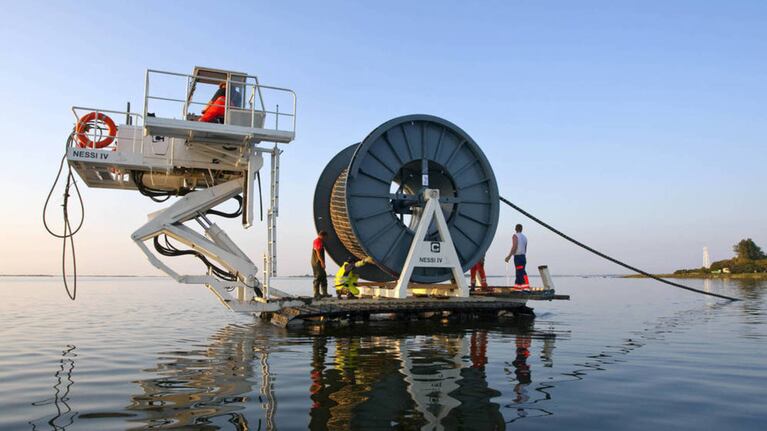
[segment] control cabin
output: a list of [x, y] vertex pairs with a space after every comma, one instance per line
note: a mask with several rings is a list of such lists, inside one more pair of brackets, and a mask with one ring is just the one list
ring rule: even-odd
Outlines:
[[[188, 190], [213, 186], [240, 176], [246, 170], [250, 154], [264, 142], [288, 144], [295, 138], [296, 96], [290, 89], [262, 85], [256, 76], [240, 72], [201, 67], [195, 67], [191, 75], [147, 69], [142, 113], [130, 112], [130, 104], [125, 111], [75, 106], [72, 110], [76, 118], [75, 129], [67, 147], [67, 159], [89, 187], [124, 189], [137, 189], [143, 185], [136, 183], [137, 171], [148, 188], [162, 190]], [[223, 117], [214, 122], [199, 121], [203, 110], [212, 102], [210, 98], [222, 85], [227, 91]]]
[[[131, 236], [153, 265], [180, 283], [207, 285], [230, 309], [252, 308], [254, 301], [264, 303], [271, 297], [288, 296], [269, 286], [269, 278], [276, 274], [276, 221], [278, 214], [279, 157], [282, 151], [277, 144], [289, 144], [295, 137], [296, 115], [296, 95], [291, 89], [262, 85], [256, 76], [240, 72], [196, 66], [191, 74], [152, 70], [146, 72], [142, 112], [132, 112], [129, 103], [125, 111], [77, 106], [72, 108], [76, 125], [67, 142], [67, 161], [89, 187], [134, 190], [159, 202], [178, 196], [169, 206], [150, 215], [149, 220]], [[268, 241], [261, 281], [257, 278], [259, 271], [253, 261], [207, 216], [211, 214], [230, 217], [242, 216], [242, 224], [246, 229], [254, 223], [254, 201], [260, 200], [261, 176], [265, 155], [270, 158], [269, 193], [266, 214]], [[185, 275], [177, 273], [150, 250], [152, 242], [157, 253], [164, 256], [195, 254], [208, 267], [204, 275]], [[215, 212], [213, 208], [230, 199], [238, 200], [240, 206], [235, 213]], [[202, 227], [204, 235], [184, 224], [193, 220]], [[177, 250], [168, 240], [188, 247], [186, 251]]]

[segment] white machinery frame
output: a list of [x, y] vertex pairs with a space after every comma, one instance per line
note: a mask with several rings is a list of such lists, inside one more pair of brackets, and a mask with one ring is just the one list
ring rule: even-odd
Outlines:
[[[451, 270], [453, 280], [455, 288], [440, 291], [442, 295], [464, 298], [468, 298], [470, 294], [469, 288], [465, 278], [464, 273], [448, 228], [447, 222], [441, 209], [439, 201], [440, 195], [438, 189], [425, 189], [423, 196], [425, 201], [424, 209], [418, 222], [412, 242], [401, 273], [394, 289], [370, 287], [361, 287], [362, 293], [383, 297], [400, 299], [408, 297], [408, 291], [413, 270], [418, 267], [446, 268]], [[433, 221], [436, 227], [441, 241], [427, 241], [426, 236]], [[438, 283], [434, 288], [439, 288]]]
[[[149, 214], [149, 221], [133, 233], [132, 238], [153, 265], [180, 283], [204, 285], [211, 289], [228, 308], [242, 312], [275, 311], [293, 300], [293, 296], [273, 288], [270, 280], [277, 272], [277, 223], [279, 200], [279, 167], [281, 150], [277, 143], [287, 144], [295, 138], [296, 96], [292, 90], [259, 84], [257, 77], [235, 72], [196, 67], [193, 75], [148, 70], [146, 76], [143, 114], [127, 111], [72, 107], [77, 125], [68, 142], [67, 160], [89, 187], [145, 191], [142, 187], [158, 190], [192, 190], [165, 209]], [[222, 229], [206, 217], [209, 210], [235, 196], [242, 194], [243, 228], [250, 228], [254, 219], [254, 203], [261, 191], [254, 190], [256, 179], [264, 163], [264, 153], [269, 153], [271, 165], [269, 204], [267, 211], [268, 244], [264, 262], [263, 283], [258, 280], [258, 268]], [[234, 281], [221, 280], [209, 270], [204, 275], [182, 275], [163, 262], [145, 242], [163, 234], [195, 251], [233, 275]], [[241, 88], [243, 95], [250, 95], [250, 106], [225, 106], [224, 124], [205, 123], [187, 115], [191, 104], [206, 104], [192, 101], [195, 86], [199, 83], [216, 85], [221, 83]], [[83, 143], [83, 138], [92, 139], [80, 128], [87, 111], [100, 120], [106, 114], [125, 116], [125, 124], [94, 137], [108, 143], [102, 149]], [[184, 97], [167, 97], [150, 92], [150, 77], [175, 79], [187, 83]], [[149, 112], [151, 101], [176, 104], [182, 107], [181, 118]], [[278, 104], [272, 111], [265, 106], [262, 94], [264, 90], [288, 100], [291, 106], [281, 113]], [[203, 233], [185, 225], [193, 219], [202, 227]], [[265, 126], [266, 115], [274, 119], [274, 125]], [[280, 128], [280, 117], [290, 119]], [[273, 143], [270, 148], [258, 144]], [[283, 299], [270, 304], [269, 299]]]
[[[265, 303], [271, 297], [284, 298], [292, 296], [269, 286], [267, 278], [263, 284], [257, 280], [258, 269], [248, 257], [221, 228], [206, 217], [206, 211], [242, 192], [245, 181], [251, 181], [254, 172], [262, 168], [263, 158], [260, 152], [256, 152], [251, 156], [249, 174], [240, 179], [233, 180], [205, 189], [193, 191], [166, 208], [149, 215], [149, 221], [131, 236], [147, 257], [151, 264], [181, 283], [194, 284], [203, 284], [213, 291], [225, 305], [235, 311], [247, 312], [254, 311], [268, 311], [263, 307], [258, 307], [254, 302]], [[237, 281], [223, 281], [210, 273], [203, 275], [180, 275], [152, 253], [145, 243], [162, 233], [201, 253], [237, 276]], [[197, 221], [205, 232], [204, 236], [183, 224], [193, 219]], [[276, 243], [269, 242], [270, 254], [276, 265]], [[276, 222], [273, 217], [269, 229], [276, 229]], [[255, 295], [257, 289], [263, 290], [262, 296]], [[274, 208], [270, 208], [270, 213], [276, 212]], [[252, 206], [252, 198], [247, 205]]]

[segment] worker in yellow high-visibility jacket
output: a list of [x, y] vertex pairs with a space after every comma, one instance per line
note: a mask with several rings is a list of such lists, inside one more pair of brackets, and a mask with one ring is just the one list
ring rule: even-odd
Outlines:
[[354, 298], [360, 294], [357, 284], [359, 277], [354, 270], [367, 264], [373, 262], [372, 257], [366, 257], [365, 259], [359, 260], [354, 257], [350, 257], [341, 266], [337, 272], [335, 278], [335, 286], [337, 295], [339, 299], [345, 294], [349, 299]]

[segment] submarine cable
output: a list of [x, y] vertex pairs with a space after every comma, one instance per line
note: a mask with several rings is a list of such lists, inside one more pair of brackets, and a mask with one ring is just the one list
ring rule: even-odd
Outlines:
[[667, 280], [625, 263], [615, 258], [605, 254], [587, 245], [580, 242], [558, 230], [552, 226], [544, 222], [518, 206], [501, 196], [498, 198], [504, 203], [516, 210], [528, 218], [547, 229], [563, 238], [584, 249], [603, 258], [632, 271], [668, 285], [679, 288], [698, 293], [732, 301], [739, 301], [741, 299], [720, 294], [705, 291], [687, 286]]

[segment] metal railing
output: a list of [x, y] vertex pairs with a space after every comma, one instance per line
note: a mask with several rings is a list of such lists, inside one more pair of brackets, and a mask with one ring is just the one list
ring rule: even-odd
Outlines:
[[[220, 83], [226, 83], [227, 93], [227, 101], [225, 105], [224, 124], [231, 125], [232, 117], [232, 112], [243, 112], [250, 113], [250, 128], [271, 128], [266, 125], [268, 117], [273, 117], [274, 130], [295, 132], [296, 122], [296, 95], [293, 90], [260, 84], [256, 76], [246, 75], [237, 75], [235, 79], [220, 79], [204, 76], [205, 81]], [[144, 117], [149, 116], [152, 109], [150, 105], [151, 101], [162, 101], [180, 104], [181, 119], [190, 120], [190, 108], [197, 106], [208, 106], [211, 102], [193, 101], [193, 95], [200, 77], [180, 73], [148, 69], [145, 76], [144, 107]], [[152, 93], [151, 78], [155, 75], [184, 79], [186, 90], [185, 98], [167, 97]], [[283, 96], [288, 96], [291, 109], [287, 111], [281, 111], [278, 103], [274, 109], [268, 109], [264, 101], [264, 92], [268, 100], [270, 93]], [[232, 92], [236, 87], [242, 89], [240, 106], [233, 106], [230, 100]], [[279, 129], [281, 125], [289, 124], [289, 128]], [[249, 106], [245, 107], [245, 99]], [[158, 118], [163, 116], [155, 114]]]
[[[112, 142], [100, 149], [115, 149], [119, 145], [123, 145], [130, 144], [132, 151], [137, 152], [136, 145], [144, 143], [141, 135], [135, 136], [132, 139], [120, 138], [119, 129], [119, 124], [137, 126], [142, 126], [144, 118], [142, 114], [134, 112], [97, 108], [78, 106], [73, 106], [71, 109], [75, 117], [75, 121], [73, 129], [73, 138], [70, 145], [77, 147], [94, 149], [94, 146], [80, 146], [81, 137], [93, 143], [96, 136], [100, 140], [111, 138]], [[114, 134], [106, 133], [107, 134], [99, 133], [104, 130], [100, 127], [97, 128], [98, 132], [78, 132], [78, 126], [84, 116], [94, 112], [97, 119], [102, 114], [115, 116], [115, 118], [110, 117], [117, 127]], [[120, 122], [118, 116], [124, 116], [124, 122]], [[93, 120], [100, 122], [102, 120]], [[127, 140], [131, 142], [124, 142]]]

